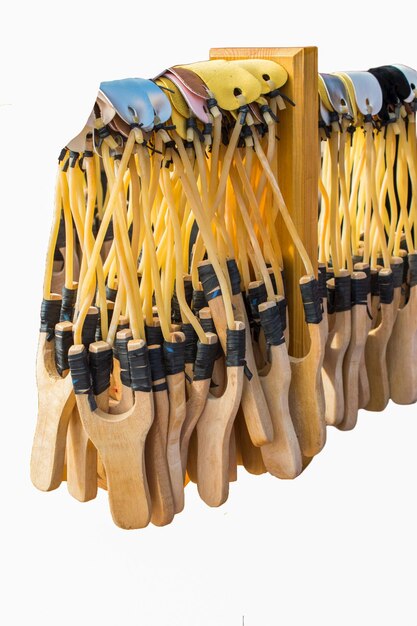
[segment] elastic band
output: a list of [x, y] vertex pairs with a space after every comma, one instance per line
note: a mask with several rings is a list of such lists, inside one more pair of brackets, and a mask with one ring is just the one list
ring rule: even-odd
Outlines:
[[185, 341], [179, 342], [170, 342], [164, 341], [163, 346], [163, 352], [166, 371], [167, 375], [174, 375], [184, 371], [185, 357]]
[[113, 361], [112, 349], [109, 347], [108, 349], [98, 352], [89, 351], [89, 360], [92, 384], [93, 392], [95, 396], [99, 395], [109, 388], [110, 384], [110, 377]]
[[194, 376], [193, 380], [195, 381], [211, 379], [213, 371], [214, 363], [217, 353], [217, 342], [212, 344], [204, 344], [198, 341], [196, 348], [196, 354], [194, 366]]
[[301, 294], [303, 303], [306, 323], [319, 324], [322, 319], [322, 309], [317, 280], [313, 279], [308, 282], [300, 285]]
[[282, 345], [285, 341], [282, 325], [280, 312], [278, 306], [275, 306], [259, 311], [261, 325], [268, 345], [275, 346]]
[[147, 346], [143, 345], [142, 347], [137, 348], [128, 351], [128, 358], [130, 369], [131, 384], [133, 391], [150, 392], [152, 388], [150, 362], [149, 361], [149, 352]]
[[55, 362], [57, 370], [61, 377], [63, 372], [69, 369], [68, 354], [69, 349], [73, 344], [73, 336], [72, 329], [68, 329], [64, 330], [60, 329], [55, 329]]
[[55, 331], [55, 326], [59, 321], [60, 317], [61, 303], [61, 299], [57, 299], [53, 300], [44, 299], [42, 300], [40, 316], [41, 320], [40, 327], [40, 332], [47, 332], [47, 341], [51, 341], [54, 337]]

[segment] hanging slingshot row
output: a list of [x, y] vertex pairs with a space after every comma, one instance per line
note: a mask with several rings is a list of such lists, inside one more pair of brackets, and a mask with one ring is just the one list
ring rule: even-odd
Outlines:
[[283, 480], [297, 477], [325, 445], [327, 424], [346, 431], [355, 427], [359, 408], [382, 411], [390, 399], [404, 405], [417, 401], [417, 145], [416, 136], [417, 72], [405, 66], [384, 66], [367, 71], [317, 75], [315, 49], [213, 50], [210, 61], [172, 67], [151, 81], [137, 78], [102, 83], [86, 127], [60, 152], [54, 214], [46, 262], [37, 366], [39, 409], [31, 462], [31, 477], [35, 487], [49, 492], [66, 480], [70, 495], [83, 502], [95, 498], [99, 487], [107, 490], [114, 523], [125, 529], [168, 524], [184, 507], [184, 487], [190, 481], [196, 483], [201, 499], [211, 507], [225, 503], [239, 464], [255, 475], [267, 472]]

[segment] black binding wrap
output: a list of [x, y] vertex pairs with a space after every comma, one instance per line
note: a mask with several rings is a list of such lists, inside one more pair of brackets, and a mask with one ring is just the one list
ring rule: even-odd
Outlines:
[[174, 375], [184, 371], [185, 357], [185, 341], [179, 342], [172, 342], [164, 341], [163, 346], [163, 350], [165, 366], [167, 375]]
[[236, 295], [241, 293], [241, 278], [239, 270], [235, 259], [228, 259], [226, 262], [228, 270], [231, 286], [232, 295]]
[[393, 300], [394, 291], [393, 275], [391, 271], [388, 275], [381, 275], [381, 271], [378, 274], [378, 280], [380, 300], [381, 304], [391, 304]]
[[259, 304], [266, 302], [267, 298], [267, 294], [265, 285], [266, 284], [262, 283], [258, 285], [248, 288], [247, 297], [247, 302], [249, 306], [251, 314], [249, 318], [251, 322], [251, 326], [253, 330], [253, 337], [254, 341], [258, 341], [259, 337], [260, 329], [260, 318], [258, 308]]
[[115, 302], [117, 294], [117, 289], [113, 289], [108, 286], [106, 286], [106, 299], [110, 301]]
[[319, 265], [318, 270], [318, 286], [320, 298], [323, 300], [327, 299], [326, 274], [326, 266], [324, 265]]
[[72, 329], [55, 329], [55, 360], [56, 368], [60, 376], [62, 376], [63, 372], [69, 369], [68, 354], [69, 349], [73, 344], [73, 336]]
[[393, 285], [394, 289], [396, 288], [400, 288], [402, 284], [403, 276], [403, 262], [399, 263], [392, 263], [390, 267], [393, 275]]
[[379, 294], [379, 290], [378, 271], [373, 269], [370, 272], [370, 288], [372, 296], [378, 296]]
[[185, 336], [185, 363], [194, 363], [196, 358], [197, 346], [197, 335], [192, 325], [187, 323], [188, 324], [182, 324], [181, 329]]
[[119, 360], [120, 364], [120, 375], [122, 384], [128, 387], [131, 387], [131, 381], [129, 364], [128, 355], [127, 345], [130, 338], [118, 338], [116, 334], [116, 337], [113, 349], [115, 358]]
[[111, 346], [105, 350], [97, 352], [89, 351], [89, 360], [92, 384], [93, 391], [96, 396], [108, 389], [110, 385], [110, 377], [113, 360], [113, 356]]
[[367, 305], [367, 299], [369, 292], [369, 280], [367, 276], [362, 278], [352, 279], [351, 284], [351, 303], [352, 307], [356, 305]]
[[351, 309], [351, 276], [349, 275], [347, 276], [338, 276], [334, 278], [335, 284], [335, 312], [342, 312], [347, 311]]
[[331, 315], [335, 313], [335, 290], [334, 286], [326, 286], [327, 290], [327, 311], [329, 315]]
[[196, 381], [210, 379], [213, 372], [214, 362], [217, 357], [217, 346], [218, 342], [210, 344], [204, 344], [199, 341], [198, 340], [197, 345], [194, 367], [194, 373], [193, 380]]
[[156, 384], [158, 385], [152, 384], [153, 393], [154, 392], [167, 390], [167, 385], [165, 379], [166, 374], [164, 362], [163, 357], [163, 351], [162, 346], [158, 346], [148, 350], [148, 355], [150, 366], [152, 383], [156, 381], [162, 380], [163, 382]]
[[[101, 310], [99, 309], [97, 324], [95, 338], [96, 341], [99, 341], [103, 339], [101, 331]], [[107, 306], [107, 312], [108, 328], [110, 325], [112, 320], [114, 309]]]
[[114, 235], [113, 222], [114, 221], [110, 220], [106, 233], [104, 239], [104, 241], [111, 241], [114, 239]]
[[121, 331], [119, 330], [124, 330], [129, 328], [129, 321], [127, 321], [123, 323], [118, 322], [120, 323], [117, 326], [117, 332]]
[[285, 341], [282, 325], [280, 312], [278, 306], [275, 306], [259, 311], [261, 325], [268, 345], [275, 346], [282, 345]]
[[207, 301], [203, 290], [193, 290], [192, 301], [192, 307], [193, 311], [197, 314], [201, 309], [207, 307]]
[[199, 279], [202, 284], [206, 300], [208, 301], [222, 295], [218, 279], [211, 264], [207, 264], [199, 267], [198, 268]]
[[318, 282], [315, 278], [306, 283], [300, 285], [301, 294], [303, 303], [306, 323], [317, 324], [321, 322], [322, 318], [322, 309], [318, 286]]
[[326, 282], [331, 279], [334, 278], [334, 271], [332, 267], [327, 267], [326, 270]]
[[56, 249], [65, 248], [66, 246], [66, 238], [65, 221], [63, 217], [61, 217], [58, 231], [56, 245]]
[[145, 331], [146, 341], [148, 345], [163, 345], [163, 333], [160, 325], [155, 326], [151, 326], [145, 325]]
[[403, 261], [403, 283], [407, 283], [408, 282], [409, 270], [409, 256], [411, 256], [407, 254], [406, 256], [402, 257]]
[[[178, 297], [176, 291], [176, 284], [174, 287], [174, 291], [171, 302], [171, 318], [173, 323], [178, 324], [182, 323], [181, 309], [179, 304]], [[183, 281], [185, 294], [185, 299], [190, 308], [193, 296], [193, 290], [192, 283], [190, 279], [186, 279]]]
[[95, 405], [94, 397], [92, 393], [91, 378], [88, 362], [88, 354], [85, 348], [80, 353], [74, 354], [70, 354], [68, 357], [69, 364], [73, 385], [75, 395], [87, 394], [90, 396]]
[[411, 253], [408, 255], [409, 275], [409, 284], [410, 288], [416, 286], [417, 284], [417, 253]]
[[61, 302], [62, 302], [61, 298], [54, 300], [44, 299], [42, 300], [40, 316], [41, 321], [40, 326], [40, 332], [47, 332], [47, 341], [51, 341], [54, 337], [55, 331], [55, 325], [59, 322], [60, 318]]
[[[205, 333], [209, 333], [210, 332], [216, 334], [217, 334], [217, 332], [212, 318], [199, 318], [200, 323]], [[217, 350], [215, 360], [223, 356], [223, 350], [220, 341], [216, 341]]]
[[283, 332], [285, 332], [285, 331], [287, 327], [287, 300], [288, 299], [284, 298], [277, 302], [277, 304], [281, 319], [281, 323]]
[[62, 301], [60, 315], [60, 321], [68, 321], [72, 322], [73, 320], [74, 308], [77, 296], [77, 289], [71, 289], [64, 286], [62, 289]]
[[152, 387], [151, 376], [151, 372], [147, 345], [142, 346], [128, 351], [128, 357], [130, 368], [131, 384], [133, 391], [151, 392]]
[[250, 381], [253, 375], [247, 367], [245, 358], [246, 344], [246, 339], [245, 328], [241, 329], [227, 329], [226, 340], [226, 359], [225, 361], [226, 367], [235, 367], [244, 366], [245, 374]]
[[96, 312], [87, 314], [84, 323], [82, 330], [82, 342], [88, 350], [89, 345], [95, 341], [96, 330], [97, 326], [98, 318], [98, 311]]

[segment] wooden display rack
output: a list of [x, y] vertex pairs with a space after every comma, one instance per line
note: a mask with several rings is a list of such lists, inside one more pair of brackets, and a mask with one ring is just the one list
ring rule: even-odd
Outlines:
[[[318, 52], [316, 47], [296, 47], [292, 48], [214, 48], [210, 50], [210, 59], [223, 59], [228, 60], [250, 58], [263, 58], [272, 60], [282, 65], [288, 71], [288, 81], [281, 90], [296, 103], [295, 107], [289, 106], [280, 112], [278, 172], [281, 190], [298, 232], [317, 271], [317, 255], [319, 151], [318, 114]], [[281, 218], [279, 218], [279, 234], [285, 265], [285, 276], [288, 304], [290, 328], [290, 354], [299, 357], [306, 355], [310, 344], [299, 288], [299, 279], [305, 272], [300, 258]]]

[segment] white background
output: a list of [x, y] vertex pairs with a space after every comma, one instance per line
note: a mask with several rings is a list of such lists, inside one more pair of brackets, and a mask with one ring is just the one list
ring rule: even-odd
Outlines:
[[15, 2], [2, 8], [2, 34], [0, 40], [0, 195], [0, 220], [2, 347], [0, 354], [3, 384], [0, 445], [2, 503], [0, 564], [2, 569], [0, 621], [8, 626], [28, 624], [58, 625], [240, 626], [244, 614], [246, 626], [360, 626], [417, 625], [416, 562], [417, 408], [391, 405], [383, 414], [361, 413], [358, 428], [350, 434], [329, 429], [327, 447], [295, 482], [281, 482], [269, 477], [252, 477], [242, 470], [225, 506], [211, 511], [198, 499], [194, 485], [186, 489], [186, 509], [168, 528], [126, 532], [112, 525], [104, 492], [92, 503], [80, 504], [68, 496], [65, 485], [48, 495], [34, 490], [29, 479], [29, 456], [36, 416], [35, 357], [44, 260], [52, 210], [56, 159], [61, 147], [81, 129], [101, 80], [132, 76], [150, 77], [171, 64], [206, 59], [211, 46], [258, 46], [319, 45], [320, 70], [365, 69], [379, 64], [399, 62], [417, 66], [412, 5], [322, 2], [308, 4], [265, 1], [254, 4], [213, 0], [206, 3], [168, 2], [93, 2], [73, 0], [66, 2]]

